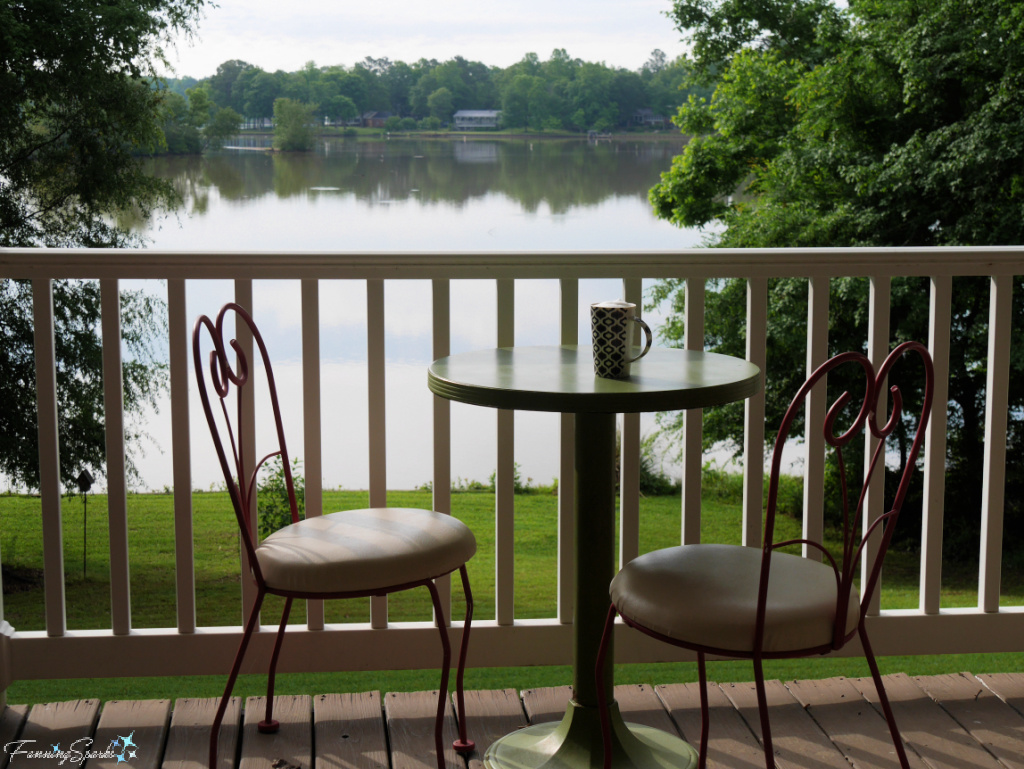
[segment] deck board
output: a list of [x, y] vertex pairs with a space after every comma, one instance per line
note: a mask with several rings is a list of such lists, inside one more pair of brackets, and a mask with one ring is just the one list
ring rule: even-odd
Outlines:
[[[174, 703], [167, 743], [164, 754], [162, 769], [208, 769], [210, 733], [220, 698], [178, 698]], [[220, 729], [218, 743], [217, 769], [233, 769], [238, 744], [242, 708], [240, 698], [234, 696], [228, 704]]]
[[467, 737], [475, 743], [475, 751], [467, 756], [469, 769], [482, 769], [483, 763], [482, 758], [488, 747], [502, 736], [529, 725], [517, 691], [512, 689], [485, 691], [468, 691], [464, 694], [467, 713]]
[[567, 705], [572, 696], [572, 687], [567, 685], [558, 687], [546, 687], [523, 690], [522, 695], [523, 705], [530, 723], [535, 724], [553, 721], [560, 721], [565, 713]]
[[238, 769], [312, 769], [312, 698], [308, 695], [279, 695], [274, 697], [273, 718], [281, 723], [279, 730], [271, 735], [258, 733], [258, 723], [265, 718], [266, 696], [250, 697], [246, 698], [243, 719], [241, 756]]
[[119, 757], [89, 759], [88, 766], [92, 769], [113, 769], [120, 763], [130, 761], [133, 769], [159, 769], [162, 763], [163, 747], [167, 736], [171, 712], [171, 701], [165, 699], [141, 701], [109, 701], [104, 704], [95, 735], [93, 746], [95, 750], [116, 753]]
[[1024, 674], [983, 674], [976, 677], [1001, 699], [1024, 716]]
[[[95, 728], [100, 706], [99, 699], [87, 699], [71, 702], [36, 704], [30, 709], [20, 739], [26, 741], [24, 749], [48, 751], [57, 746], [60, 751], [93, 749], [91, 740]], [[64, 765], [70, 762], [56, 753], [53, 759], [33, 759], [33, 766], [42, 769]]]
[[[914, 681], [904, 674], [884, 676], [884, 685], [898, 726], [905, 740], [925, 761], [933, 769], [1006, 769], [933, 700]], [[850, 679], [854, 686], [875, 706], [879, 708], [877, 692], [871, 678]]]
[[[384, 708], [391, 747], [392, 769], [438, 769], [434, 734], [438, 691], [399, 693], [387, 693]], [[450, 700], [445, 702], [445, 713], [442, 740], [445, 762], [448, 767], [462, 767], [466, 762], [451, 747], [458, 733]]]
[[314, 698], [314, 744], [316, 748], [315, 769], [388, 769], [389, 764], [386, 733], [381, 715], [382, 709], [380, 692], [374, 692], [321, 695]]
[[[801, 767], [813, 767], [817, 769], [849, 769], [849, 764], [844, 756], [784, 685], [778, 680], [766, 681], [765, 691], [769, 714], [773, 749], [779, 769], [797, 769]], [[754, 683], [733, 683], [721, 685], [722, 690], [739, 712], [758, 739], [763, 744], [756, 689]]]
[[996, 696], [976, 678], [968, 674], [952, 674], [923, 678], [914, 678], [915, 682], [947, 712], [981, 745], [1009, 769], [1024, 769], [1024, 753], [1020, 750], [1024, 741], [1024, 717]]
[[[763, 749], [746, 722], [717, 684], [709, 681], [708, 688], [709, 716], [708, 759], [707, 764], [710, 769], [764, 769]], [[699, 748], [701, 729], [701, 718], [699, 688], [697, 683], [659, 685], [656, 690], [685, 739], [693, 745]]]
[[618, 703], [621, 715], [625, 721], [651, 727], [677, 735], [679, 732], [670, 716], [663, 706], [653, 687], [643, 684], [638, 685], [622, 685], [614, 687], [614, 697]]
[[[787, 687], [850, 762], [854, 769], [899, 769], [899, 763], [888, 727], [882, 715], [843, 677], [821, 680], [806, 680], [787, 682]], [[922, 759], [911, 750], [906, 752], [911, 769], [928, 769]]]
[[[17, 738], [21, 731], [26, 720], [29, 708], [25, 704], [6, 707], [0, 715], [0, 745], [6, 745]], [[9, 756], [7, 751], [1, 751], [0, 756], [0, 769], [4, 769], [8, 762]]]
[[[219, 769], [437, 769], [433, 731], [437, 692], [286, 695], [275, 697], [275, 716], [282, 724], [278, 734], [260, 735], [255, 726], [264, 716], [264, 698], [233, 699], [221, 731]], [[914, 769], [1024, 769], [1024, 674], [973, 675], [966, 673], [913, 679], [905, 675], [887, 676], [884, 681]], [[206, 769], [209, 732], [218, 699], [179, 699], [175, 701], [111, 701], [102, 706], [96, 699], [31, 706], [9, 706], [0, 717], [0, 739], [32, 740], [26, 748], [49, 751], [55, 743], [65, 751], [77, 740], [93, 740], [88, 749], [103, 750], [114, 737], [131, 736], [139, 751], [124, 769]], [[886, 724], [878, 711], [877, 696], [871, 679], [837, 679], [767, 683], [773, 737], [780, 769], [894, 769], [898, 766]], [[456, 715], [450, 699], [445, 703], [444, 750], [447, 769], [482, 769], [482, 754], [494, 740], [525, 725], [560, 719], [571, 694], [571, 686], [523, 690], [504, 689], [466, 692], [468, 735], [478, 747], [469, 757], [458, 756], [450, 745], [457, 735]], [[708, 769], [762, 769], [765, 759], [756, 735], [760, 730], [753, 684], [709, 684], [711, 718]], [[697, 683], [616, 686], [615, 695], [625, 720], [674, 731], [693, 744], [699, 743], [701, 722]], [[116, 763], [92, 758], [86, 767], [109, 769]], [[59, 766], [57, 758], [34, 761], [33, 767]]]

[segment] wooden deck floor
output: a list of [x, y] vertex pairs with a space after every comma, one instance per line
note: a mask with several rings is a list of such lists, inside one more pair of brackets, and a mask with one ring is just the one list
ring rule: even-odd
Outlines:
[[[379, 693], [278, 697], [275, 714], [283, 725], [277, 735], [259, 735], [255, 729], [263, 698], [249, 698], [242, 710], [236, 700], [232, 722], [223, 735], [221, 769], [436, 769], [432, 736], [434, 693]], [[887, 687], [914, 769], [1024, 769], [1024, 674], [973, 675], [967, 674], [918, 678], [887, 676]], [[182, 699], [175, 701], [82, 701], [7, 708], [0, 720], [0, 745], [6, 746], [0, 768], [9, 760], [12, 739], [22, 750], [87, 749], [82, 737], [92, 737], [91, 750], [104, 751], [115, 744], [128, 769], [198, 769], [205, 766], [207, 737], [215, 701]], [[771, 718], [779, 769], [840, 768], [887, 769], [897, 765], [884, 721], [871, 704], [875, 693], [869, 679], [834, 679], [769, 684]], [[517, 728], [561, 717], [570, 687], [552, 689], [467, 691], [470, 736], [479, 748], [467, 761], [449, 750], [449, 768], [480, 769], [482, 753], [493, 740]], [[753, 684], [745, 683], [713, 686], [709, 767], [755, 769], [763, 766]], [[696, 684], [616, 687], [616, 695], [626, 720], [675, 731], [693, 743], [698, 738], [700, 717]], [[12, 768], [37, 769], [58, 765], [79, 769], [81, 761], [14, 755]], [[88, 769], [111, 769], [120, 763], [118, 758], [90, 758]], [[455, 718], [449, 714], [447, 745], [455, 737]], [[124, 752], [124, 737], [132, 743]]]

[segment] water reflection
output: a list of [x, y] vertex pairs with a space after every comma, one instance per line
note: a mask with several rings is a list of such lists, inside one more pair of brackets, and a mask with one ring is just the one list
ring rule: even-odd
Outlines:
[[283, 200], [298, 196], [349, 193], [370, 206], [414, 199], [422, 204], [445, 203], [459, 207], [497, 193], [519, 204], [524, 212], [536, 212], [543, 204], [555, 214], [563, 214], [578, 206], [592, 206], [614, 197], [634, 197], [646, 202], [647, 192], [680, 149], [680, 141], [588, 142], [577, 140], [492, 140], [454, 141], [390, 140], [368, 141], [336, 140], [322, 142], [315, 153], [278, 153], [232, 150], [202, 157], [169, 157], [153, 160], [154, 174], [172, 180], [192, 214], [207, 214], [212, 189], [224, 200], [243, 201], [272, 196]]

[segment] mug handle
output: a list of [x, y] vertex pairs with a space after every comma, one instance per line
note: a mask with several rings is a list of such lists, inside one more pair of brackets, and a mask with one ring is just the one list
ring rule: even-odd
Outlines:
[[635, 323], [640, 324], [644, 331], [646, 340], [644, 348], [640, 354], [631, 358], [627, 357], [625, 363], [630, 363], [640, 359], [646, 355], [652, 344], [652, 333], [650, 328], [643, 319], [633, 317], [629, 320]]

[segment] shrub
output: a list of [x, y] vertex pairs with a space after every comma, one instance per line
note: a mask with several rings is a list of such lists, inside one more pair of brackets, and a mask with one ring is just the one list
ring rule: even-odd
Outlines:
[[[283, 464], [280, 456], [275, 456], [263, 466], [258, 486], [259, 534], [261, 540], [282, 527], [292, 523], [292, 517]], [[304, 477], [300, 471], [301, 463], [296, 457], [292, 462], [291, 470], [295, 492], [299, 520], [304, 519]]]

